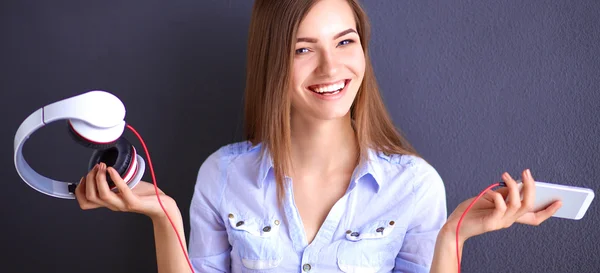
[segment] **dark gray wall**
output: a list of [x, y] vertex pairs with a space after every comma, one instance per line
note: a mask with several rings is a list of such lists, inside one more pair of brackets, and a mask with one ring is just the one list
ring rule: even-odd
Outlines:
[[[93, 89], [108, 90], [121, 98], [127, 107], [127, 119], [144, 137], [155, 165], [159, 186], [178, 201], [189, 233], [187, 214], [196, 172], [203, 160], [221, 145], [240, 140], [246, 37], [252, 1], [193, 1], [3, 1], [0, 5], [0, 88], [2, 95], [2, 184], [2, 250], [1, 263], [5, 272], [155, 272], [155, 254], [150, 220], [143, 216], [102, 210], [81, 211], [75, 201], [55, 199], [37, 193], [20, 180], [13, 167], [12, 148], [14, 133], [26, 115], [46, 104]], [[462, 200], [475, 195], [499, 178], [503, 170], [515, 175], [529, 167], [538, 180], [588, 187], [598, 193], [600, 86], [600, 5], [598, 1], [414, 1], [364, 1], [374, 27], [372, 53], [383, 95], [396, 124], [440, 173], [447, 186], [449, 212]], [[600, 265], [597, 224], [600, 213], [597, 199], [580, 222], [553, 218], [539, 227], [516, 226], [469, 240], [464, 249], [463, 272], [598, 272]], [[84, 174], [90, 151], [71, 142], [62, 124], [52, 124], [29, 139], [25, 155], [40, 172], [65, 180], [78, 178]], [[132, 133], [125, 135], [142, 150]]]

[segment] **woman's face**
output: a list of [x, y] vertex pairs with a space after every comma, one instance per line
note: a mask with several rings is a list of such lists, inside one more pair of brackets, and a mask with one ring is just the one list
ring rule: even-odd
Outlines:
[[293, 61], [292, 78], [292, 114], [297, 115], [302, 115], [310, 119], [328, 120], [343, 117], [348, 113], [363, 79], [365, 67], [365, 58], [356, 27], [353, 10], [346, 0], [321, 0], [311, 9], [305, 18], [300, 24], [297, 32], [295, 54]]

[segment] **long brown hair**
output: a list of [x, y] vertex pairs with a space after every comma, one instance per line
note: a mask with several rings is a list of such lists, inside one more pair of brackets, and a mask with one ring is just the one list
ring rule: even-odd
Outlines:
[[[262, 143], [261, 149], [263, 153], [268, 150], [272, 158], [277, 186], [279, 200], [282, 201], [284, 190], [284, 177], [291, 168], [291, 156], [290, 117], [291, 101], [290, 96], [292, 64], [297, 30], [301, 21], [311, 8], [319, 0], [256, 0], [253, 7], [248, 39], [245, 102], [245, 138], [254, 145]], [[368, 47], [370, 36], [370, 25], [367, 15], [357, 0], [347, 0], [353, 10], [366, 60], [365, 75], [350, 110], [358, 142], [360, 154], [360, 162], [363, 163], [367, 158], [368, 148], [388, 154], [405, 154], [418, 155], [413, 148], [394, 125], [384, 105], [369, 56]]]

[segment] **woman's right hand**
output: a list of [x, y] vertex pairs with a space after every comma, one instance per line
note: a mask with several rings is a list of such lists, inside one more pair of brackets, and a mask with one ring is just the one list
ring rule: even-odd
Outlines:
[[[141, 213], [153, 219], [161, 219], [165, 214], [158, 201], [156, 193], [157, 189], [162, 203], [165, 208], [176, 206], [175, 201], [159, 189], [155, 188], [153, 184], [147, 182], [141, 181], [131, 190], [113, 167], [107, 167], [105, 163], [100, 163], [93, 168], [86, 176], [82, 178], [75, 191], [75, 196], [82, 210], [86, 210], [104, 207], [114, 211]], [[118, 189], [118, 193], [110, 190], [106, 178], [107, 172]]]

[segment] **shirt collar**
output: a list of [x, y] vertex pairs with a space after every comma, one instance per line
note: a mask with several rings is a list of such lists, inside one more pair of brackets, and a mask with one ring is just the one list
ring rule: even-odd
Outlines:
[[379, 192], [381, 188], [384, 181], [381, 175], [381, 164], [378, 164], [380, 159], [380, 153], [372, 149], [368, 149], [366, 161], [359, 164], [353, 173], [351, 182], [350, 186], [350, 190], [354, 188], [359, 182], [363, 181], [368, 183], [372, 183], [376, 192]]
[[[355, 168], [350, 186], [351, 190], [359, 182], [365, 180], [370, 180], [368, 176], [370, 175], [374, 183], [375, 189], [378, 193], [383, 182], [381, 174], [380, 175], [381, 169], [377, 161], [382, 159], [380, 157], [385, 155], [372, 149], [368, 149], [367, 160]], [[269, 174], [273, 168], [273, 163], [271, 155], [267, 148], [265, 147], [263, 153], [259, 154], [259, 159], [257, 176], [255, 180], [259, 188], [262, 188], [268, 179]], [[258, 144], [250, 149], [258, 149], [260, 150], [262, 144]]]

